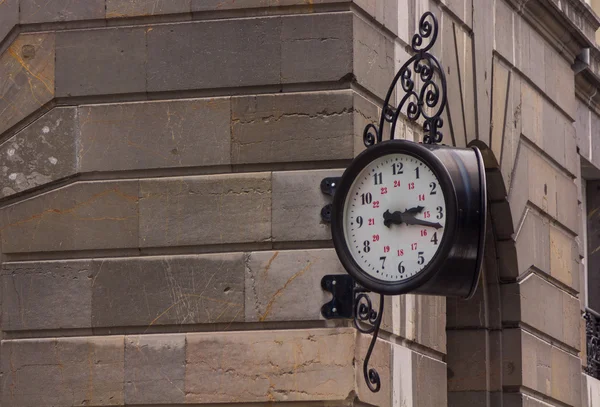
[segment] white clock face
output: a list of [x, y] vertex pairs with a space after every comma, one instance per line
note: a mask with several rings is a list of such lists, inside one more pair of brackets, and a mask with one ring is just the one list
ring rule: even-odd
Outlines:
[[439, 181], [431, 169], [419, 159], [411, 155], [397, 153], [382, 156], [374, 160], [359, 173], [349, 190], [345, 204], [343, 224], [345, 238], [352, 257], [361, 268], [374, 278], [388, 282], [398, 282], [414, 276], [426, 267], [440, 247], [446, 224], [446, 203]]

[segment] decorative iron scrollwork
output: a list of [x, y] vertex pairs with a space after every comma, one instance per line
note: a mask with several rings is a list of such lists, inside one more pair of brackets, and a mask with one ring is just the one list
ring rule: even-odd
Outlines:
[[[438, 34], [438, 23], [436, 18], [431, 12], [427, 12], [422, 15], [419, 25], [419, 32], [412, 37], [411, 48], [415, 54], [402, 66], [395, 76], [388, 90], [382, 109], [379, 125], [369, 124], [365, 127], [363, 134], [363, 143], [368, 147], [382, 141], [382, 134], [385, 123], [391, 123], [390, 140], [394, 139], [397, 122], [400, 114], [404, 111], [409, 121], [416, 121], [422, 116], [424, 120], [423, 126], [424, 134], [423, 143], [428, 144], [440, 143], [444, 137], [440, 130], [444, 124], [441, 116], [445, 108], [447, 101], [446, 80], [444, 71], [436, 57], [429, 52], [435, 44]], [[397, 106], [390, 105], [390, 100], [399, 81], [404, 94]], [[420, 90], [416, 85], [417, 80], [421, 82]], [[436, 72], [440, 79], [436, 83]]]
[[[379, 311], [373, 310], [372, 302], [366, 291], [357, 289], [355, 300], [356, 306], [354, 320], [354, 326], [361, 332], [367, 334], [373, 334], [368, 350], [363, 363], [363, 372], [366, 384], [372, 392], [378, 392], [381, 386], [381, 382], [378, 372], [373, 368], [369, 368], [369, 363], [371, 355], [377, 339], [382, 319], [384, 302], [384, 296], [380, 295]], [[363, 325], [366, 321], [371, 325]]]
[[588, 310], [584, 314], [584, 318], [586, 321], [586, 332], [587, 354], [587, 364], [585, 371], [587, 374], [597, 379], [600, 379], [600, 318]]

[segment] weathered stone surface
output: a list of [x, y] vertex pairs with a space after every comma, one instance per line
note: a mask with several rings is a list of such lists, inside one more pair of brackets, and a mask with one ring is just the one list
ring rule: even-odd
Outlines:
[[495, 51], [497, 52], [509, 61], [509, 62], [514, 64], [513, 51], [514, 32], [513, 29], [513, 12], [511, 7], [504, 1], [497, 1], [495, 5]]
[[55, 36], [53, 32], [43, 34], [20, 34], [6, 51], [0, 57], [0, 134], [43, 106], [53, 98], [55, 86], [54, 80], [55, 72]]
[[388, 299], [388, 303], [392, 303], [393, 307], [391, 313], [393, 320], [392, 319], [393, 332], [400, 336], [442, 353], [446, 353], [446, 301], [444, 297], [408, 294], [392, 299]]
[[482, 329], [478, 330], [451, 330], [447, 332], [448, 348], [452, 350], [448, 354], [447, 362], [448, 364], [448, 392], [467, 391], [483, 391], [488, 390], [488, 377], [487, 370], [489, 366], [489, 357], [485, 352], [473, 350], [481, 350], [486, 349], [488, 331]]
[[505, 386], [524, 386], [556, 399], [568, 405], [576, 406], [580, 405], [581, 393], [581, 364], [579, 358], [563, 351], [521, 329], [504, 329], [503, 334], [503, 382]]
[[80, 137], [78, 160], [80, 171], [107, 171], [177, 167], [222, 165], [230, 163], [230, 98], [215, 98], [213, 99], [188, 99], [179, 101], [127, 103], [123, 104], [82, 106], [79, 111]]
[[579, 279], [578, 252], [574, 238], [555, 226], [551, 226], [549, 230], [550, 244], [550, 273], [553, 277], [576, 290], [579, 290]]
[[0, 43], [19, 21], [19, 0], [6, 0], [0, 4]]
[[320, 191], [320, 183], [323, 178], [341, 176], [343, 170], [333, 170], [295, 171], [273, 172], [273, 181], [272, 235], [274, 241], [292, 241], [325, 240], [331, 239], [330, 225], [321, 220], [321, 208], [332, 201]]
[[475, 77], [475, 89], [476, 99], [475, 109], [477, 109], [477, 134], [479, 139], [487, 145], [490, 146], [489, 139], [491, 118], [490, 115], [492, 80], [492, 68], [493, 56], [494, 30], [490, 27], [494, 27], [494, 8], [488, 4], [483, 2], [479, 2], [475, 0], [473, 3], [472, 13], [473, 19], [473, 37], [478, 39], [473, 44], [474, 73]]
[[3, 186], [0, 192], [0, 197], [4, 197], [52, 182], [61, 178], [75, 174], [76, 170], [75, 165], [75, 108], [55, 108], [26, 128], [0, 145], [0, 164]]
[[582, 373], [582, 406], [596, 407], [600, 406], [600, 380], [596, 379], [592, 377]]
[[244, 320], [244, 266], [242, 253], [234, 254], [219, 254], [120, 259], [102, 259], [94, 261], [92, 288], [92, 325], [96, 327], [174, 325], [209, 323], [228, 323]]
[[61, 21], [104, 19], [105, 15], [105, 4], [104, 0], [85, 0], [81, 1], [65, 0], [20, 0], [20, 20], [21, 24], [41, 23]]
[[146, 28], [111, 28], [104, 29], [58, 32], [56, 40], [56, 95], [60, 97], [130, 93], [135, 92], [144, 92], [146, 88]]
[[138, 16], [144, 16], [168, 14], [181, 13], [188, 13], [191, 11], [190, 0], [106, 0], [106, 18], [116, 18]]
[[305, 250], [254, 252], [247, 255], [246, 264], [245, 307], [246, 321], [275, 321], [316, 320], [323, 319], [320, 310], [322, 305], [331, 300], [331, 295], [321, 289], [321, 280], [323, 276], [331, 274], [346, 274], [333, 249], [319, 249], [317, 250]]
[[343, 91], [233, 97], [231, 106], [232, 164], [349, 159], [353, 158], [353, 91]]
[[124, 369], [124, 336], [107, 336], [105, 337], [80, 338], [42, 339], [2, 341], [2, 388], [8, 390], [2, 392], [2, 404], [15, 407], [36, 406], [58, 406], [93, 405], [103, 406], [124, 405], [123, 389]]
[[186, 403], [208, 403], [244, 401], [249, 402], [318, 400], [345, 400], [354, 388], [354, 367], [352, 362], [355, 354], [355, 330], [351, 328], [325, 329], [223, 333], [216, 335], [212, 333], [188, 334], [186, 357]]
[[413, 351], [412, 355], [414, 407], [420, 407], [447, 406], [447, 388], [439, 383], [447, 383], [447, 365], [444, 363]]
[[[353, 94], [354, 129], [354, 156], [356, 156], [366, 148], [364, 144], [363, 137], [364, 130], [367, 125], [371, 123], [378, 123], [380, 116], [380, 108], [371, 101], [356, 93]], [[407, 138], [405, 134], [399, 138]], [[398, 121], [398, 125], [400, 126], [400, 121]]]
[[291, 83], [325, 81], [337, 81], [352, 72], [352, 46], [353, 14], [349, 12], [286, 17], [281, 18], [281, 83]]
[[501, 286], [504, 300], [502, 304], [503, 310], [502, 314], [505, 321], [517, 322], [521, 321], [576, 349], [580, 347], [579, 325], [580, 315], [578, 299], [572, 296], [536, 275], [532, 274], [519, 284], [506, 284]]
[[281, 67], [281, 19], [265, 18], [253, 18], [249, 19], [187, 23], [172, 25], [157, 25], [147, 32], [148, 54], [148, 74], [147, 81], [148, 91], [158, 91], [245, 86], [276, 84], [280, 83]]
[[519, 274], [523, 273], [533, 266], [549, 274], [551, 269], [550, 264], [550, 234], [549, 223], [547, 219], [543, 218], [532, 209], [528, 209], [516, 241], [517, 255], [518, 253]]
[[[509, 68], [498, 60], [494, 60], [493, 67], [493, 75], [492, 84], [493, 88], [492, 105], [492, 122], [490, 146], [497, 160], [500, 161], [502, 154], [503, 139], [505, 131], [507, 99], [510, 95], [509, 90], [511, 75]], [[499, 3], [503, 3], [501, 0]]]
[[[543, 50], [544, 52], [543, 66], [545, 73], [545, 87], [541, 87], [549, 97], [570, 117], [575, 117], [575, 82], [573, 78], [573, 71], [571, 67], [572, 61], [570, 61], [566, 55], [561, 55], [550, 42], [545, 42]], [[540, 76], [539, 69], [536, 75]]]
[[[394, 61], [394, 43], [379, 31], [374, 29], [372, 25], [364, 20], [356, 14], [353, 18], [354, 27], [352, 36], [356, 39], [353, 43], [353, 71], [357, 81], [376, 95], [383, 97], [387, 92], [390, 85], [390, 81], [395, 74], [394, 70], [395, 66]], [[352, 72], [351, 68], [348, 72]]]
[[172, 334], [170, 335], [146, 335], [126, 336], [125, 341], [125, 379], [124, 388], [126, 404], [166, 404], [183, 403], [185, 394], [185, 345], [186, 339], [185, 334]]
[[556, 219], [574, 234], [579, 230], [580, 219], [579, 216], [579, 207], [576, 182], [580, 182], [580, 180], [574, 180], [571, 178], [560, 173], [558, 173], [556, 177], [556, 185], [559, 192], [556, 197], [557, 203]]
[[78, 328], [91, 327], [91, 296], [92, 274], [91, 261], [83, 260], [81, 261], [63, 261], [4, 263], [2, 267], [2, 327], [3, 331]]
[[590, 108], [579, 99], [576, 99], [576, 113], [574, 127], [575, 125], [575, 132], [577, 140], [577, 146], [579, 149], [579, 154], [591, 161], [591, 153], [590, 149], [591, 139], [591, 116], [596, 114], [591, 112]]
[[244, 9], [268, 7], [276, 7], [297, 5], [302, 4], [302, 5], [307, 4], [312, 5], [326, 3], [344, 2], [347, 0], [311, 0], [309, 4], [304, 0], [191, 0], [192, 6], [192, 11], [196, 11], [200, 12], [205, 11], [213, 11], [235, 9]]
[[555, 218], [557, 217], [557, 175], [557, 171], [546, 159], [530, 149], [528, 150], [528, 160], [529, 172], [528, 176], [529, 186], [529, 200], [547, 214]]
[[247, 173], [241, 174], [182, 177], [140, 180], [140, 247], [173, 246], [267, 241], [271, 239], [271, 173]]
[[4, 208], [0, 212], [0, 229], [3, 253], [14, 253], [138, 247], [138, 194], [139, 186], [137, 181], [107, 181], [105, 182], [79, 182]]

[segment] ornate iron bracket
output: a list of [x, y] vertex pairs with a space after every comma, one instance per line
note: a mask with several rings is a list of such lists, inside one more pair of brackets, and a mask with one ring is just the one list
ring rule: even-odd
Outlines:
[[373, 368], [369, 368], [369, 361], [379, 333], [383, 312], [384, 300], [384, 296], [380, 295], [379, 310], [375, 311], [368, 291], [355, 283], [351, 276], [347, 275], [327, 275], [322, 278], [321, 283], [322, 288], [332, 294], [332, 300], [322, 306], [321, 313], [325, 319], [352, 318], [355, 328], [364, 334], [373, 334], [370, 345], [363, 363], [363, 373], [367, 385], [372, 392], [378, 392], [381, 386], [381, 382], [377, 371]]
[[[419, 31], [412, 37], [411, 48], [415, 54], [402, 66], [395, 76], [388, 90], [383, 106], [378, 128], [375, 124], [368, 124], [365, 128], [363, 134], [363, 143], [368, 147], [381, 142], [385, 123], [391, 123], [390, 140], [394, 139], [397, 122], [400, 114], [406, 109], [405, 113], [409, 121], [416, 121], [422, 116], [424, 120], [423, 126], [424, 134], [423, 143], [428, 144], [440, 143], [443, 138], [442, 132], [443, 120], [441, 116], [445, 108], [447, 101], [446, 80], [444, 71], [436, 57], [429, 52], [435, 44], [438, 34], [438, 23], [436, 18], [431, 12], [427, 12], [422, 15], [419, 25]], [[397, 106], [389, 103], [397, 86], [399, 80], [404, 94]], [[422, 82], [420, 89], [416, 86], [418, 81]], [[439, 77], [437, 81], [435, 73]], [[413, 69], [415, 74], [413, 78]]]
[[[325, 177], [321, 182], [320, 187], [323, 194], [333, 197], [335, 193], [335, 190], [340, 181], [341, 177]], [[332, 206], [331, 204], [327, 204], [322, 208], [321, 213], [321, 217], [324, 222], [329, 223], [331, 222]]]

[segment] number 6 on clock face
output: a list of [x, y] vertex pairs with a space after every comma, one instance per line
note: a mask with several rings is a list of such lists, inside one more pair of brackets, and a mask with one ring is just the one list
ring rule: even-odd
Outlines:
[[449, 247], [448, 235], [452, 234], [454, 224], [455, 197], [450, 178], [444, 166], [427, 148], [412, 142], [393, 140], [370, 148], [357, 157], [344, 174], [334, 196], [332, 227], [334, 245], [345, 268], [361, 285], [374, 291], [391, 294], [397, 294], [408, 291], [424, 281]]

